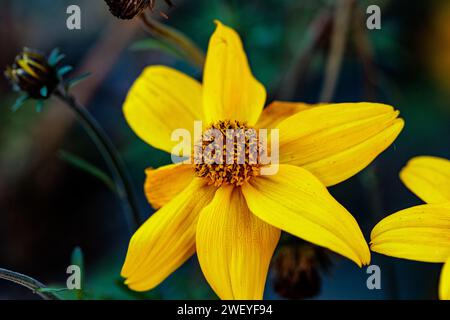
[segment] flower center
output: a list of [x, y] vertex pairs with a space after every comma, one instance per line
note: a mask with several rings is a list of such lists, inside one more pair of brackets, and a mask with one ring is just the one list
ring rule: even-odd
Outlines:
[[252, 178], [260, 174], [260, 164], [258, 164], [258, 152], [261, 146], [259, 142], [257, 130], [247, 126], [245, 123], [238, 121], [219, 121], [213, 124], [203, 132], [202, 141], [197, 143], [194, 148], [194, 153], [195, 173], [198, 177], [202, 177], [210, 180], [210, 185], [220, 186], [223, 184], [232, 184], [236, 186], [240, 186]]

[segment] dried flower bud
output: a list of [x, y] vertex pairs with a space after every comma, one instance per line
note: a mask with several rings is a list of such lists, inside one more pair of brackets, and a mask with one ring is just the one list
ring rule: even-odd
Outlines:
[[22, 91], [28, 95], [28, 97], [36, 99], [47, 99], [56, 88], [60, 82], [60, 78], [58, 74], [58, 69], [50, 63], [47, 57], [35, 51], [25, 48], [21, 53], [17, 55], [13, 64], [6, 68], [5, 75], [17, 91]]
[[[112, 14], [117, 17], [121, 19], [125, 19], [127, 20], [132, 19], [140, 14], [149, 7], [153, 11], [156, 4], [156, 0], [105, 0]], [[171, 0], [164, 0], [171, 8], [173, 5]]]
[[303, 299], [313, 297], [320, 293], [321, 285], [321, 278], [320, 271], [328, 269], [331, 263], [325, 249], [305, 242], [300, 244], [291, 244], [281, 247], [276, 256], [273, 263], [275, 274], [273, 281], [274, 290], [282, 297], [290, 299]]
[[115, 16], [121, 19], [132, 19], [150, 6], [150, 0], [105, 0], [109, 8], [111, 13]]

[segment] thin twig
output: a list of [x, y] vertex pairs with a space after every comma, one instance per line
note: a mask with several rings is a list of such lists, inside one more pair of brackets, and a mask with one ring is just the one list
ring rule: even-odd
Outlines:
[[0, 278], [20, 285], [29, 289], [34, 293], [38, 295], [45, 300], [60, 300], [60, 298], [51, 292], [45, 292], [41, 289], [48, 289], [45, 285], [38, 281], [28, 276], [12, 271], [6, 269], [0, 268]]
[[365, 97], [370, 101], [375, 101], [376, 97], [377, 87], [377, 72], [374, 60], [372, 46], [370, 42], [367, 30], [364, 26], [363, 12], [359, 9], [354, 12], [352, 21], [354, 21], [352, 31], [354, 42], [355, 49], [362, 66], [364, 75], [364, 85]]
[[91, 115], [88, 110], [78, 103], [74, 96], [73, 96], [59, 88], [54, 94], [71, 108], [75, 113], [85, 128], [90, 137], [96, 145], [110, 169], [113, 175], [116, 186], [117, 192], [119, 196], [131, 230], [133, 233], [141, 223], [141, 220], [139, 210], [129, 174], [119, 154], [114, 145], [95, 119]]
[[306, 33], [309, 38], [306, 46], [302, 50], [301, 49], [293, 60], [293, 64], [288, 69], [287, 73], [281, 80], [277, 87], [275, 95], [276, 99], [285, 100], [290, 100], [298, 87], [302, 79], [305, 77], [306, 71], [309, 66], [314, 53], [320, 46], [328, 31], [329, 31], [332, 20], [332, 16], [327, 8], [322, 11], [311, 23]]
[[333, 97], [336, 88], [338, 77], [341, 67], [346, 44], [346, 39], [349, 27], [349, 21], [351, 17], [352, 8], [354, 4], [354, 0], [338, 0], [336, 8], [333, 28], [333, 32], [331, 40], [331, 47], [328, 58], [326, 67], [324, 84], [323, 85], [319, 101], [322, 102], [330, 102]]
[[166, 25], [161, 23], [150, 17], [143, 12], [140, 16], [140, 18], [145, 26], [147, 31], [156, 38], [160, 39], [180, 49], [187, 58], [195, 65], [201, 70], [203, 70], [205, 59], [205, 55], [203, 51], [189, 38], [185, 35], [179, 31]]

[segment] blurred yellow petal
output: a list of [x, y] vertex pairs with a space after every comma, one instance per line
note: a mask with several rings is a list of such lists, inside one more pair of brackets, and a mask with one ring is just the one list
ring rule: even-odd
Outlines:
[[400, 211], [387, 217], [377, 224], [372, 231], [371, 236], [371, 247], [372, 251], [395, 257], [426, 262], [445, 262], [450, 255], [450, 203], [443, 204], [430, 204], [417, 206]]
[[125, 262], [121, 274], [126, 279], [125, 283], [131, 289], [137, 291], [148, 291], [159, 284], [189, 258], [195, 251], [195, 235], [199, 212], [212, 200], [216, 188], [206, 185], [202, 179], [194, 179], [188, 187], [148, 219], [133, 236], [130, 242]]
[[250, 212], [239, 188], [231, 186], [226, 186], [218, 189], [213, 200], [200, 214], [197, 230], [197, 254], [203, 272], [207, 280], [220, 299], [262, 299], [270, 261], [280, 236], [280, 231], [259, 219]]
[[439, 296], [441, 300], [450, 300], [450, 256], [449, 256], [441, 272], [439, 290]]
[[144, 185], [144, 189], [147, 199], [154, 209], [158, 209], [167, 203], [187, 187], [194, 178], [194, 170], [192, 166], [185, 164], [174, 164], [161, 167], [157, 169], [149, 168], [146, 171], [146, 180]]
[[206, 121], [210, 123], [220, 120], [238, 120], [248, 122], [250, 125], [255, 124], [260, 115], [266, 99], [266, 92], [264, 86], [255, 79], [250, 69], [248, 61], [239, 36], [235, 31], [219, 22], [216, 22], [217, 26], [216, 30], [210, 40], [205, 66], [203, 83], [204, 87], [203, 105]]
[[302, 168], [290, 165], [280, 165], [278, 173], [272, 176], [260, 176], [251, 180], [241, 187], [251, 212], [266, 222], [298, 237], [336, 252], [350, 259], [360, 266], [370, 263], [370, 251], [362, 233], [356, 221], [348, 211], [331, 196], [324, 185], [313, 175], [308, 171]]
[[314, 106], [309, 104], [303, 103], [290, 102], [274, 101], [263, 110], [261, 115], [256, 124], [256, 127], [264, 129], [268, 129], [275, 128], [280, 122], [293, 115], [301, 111], [306, 110]]
[[313, 173], [327, 186], [335, 185], [351, 177], [366, 167], [383, 151], [392, 144], [402, 129], [404, 124], [402, 119], [397, 119], [398, 113], [391, 106], [373, 103], [343, 103], [318, 106], [298, 113], [288, 118], [279, 124], [280, 134], [280, 162], [304, 167]]
[[184, 74], [170, 68], [162, 66], [153, 66], [145, 69], [141, 75], [135, 82], [131, 88], [125, 101], [123, 109], [126, 120], [135, 133], [143, 140], [154, 147], [171, 153], [173, 147], [179, 143], [178, 141], [171, 141], [171, 135], [175, 129], [187, 129], [193, 137], [194, 120], [203, 120], [202, 105], [202, 88], [200, 83]]
[[409, 161], [405, 168], [401, 171], [400, 176], [402, 180], [408, 188], [424, 201], [428, 203], [441, 203], [450, 201], [450, 161], [442, 158], [427, 156], [414, 157]]

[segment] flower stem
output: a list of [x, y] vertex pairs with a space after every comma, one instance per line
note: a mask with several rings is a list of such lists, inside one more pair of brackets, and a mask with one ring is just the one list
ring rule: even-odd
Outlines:
[[149, 17], [145, 13], [141, 13], [140, 17], [148, 32], [156, 38], [160, 39], [179, 48], [188, 59], [202, 71], [204, 65], [205, 59], [205, 55], [203, 51], [189, 38], [185, 35], [179, 31], [175, 29], [165, 25]]
[[325, 103], [329, 103], [333, 97], [336, 89], [338, 78], [342, 65], [347, 39], [347, 35], [349, 27], [349, 23], [352, 18], [352, 12], [355, 1], [353, 0], [340, 0], [336, 2], [333, 30], [331, 41], [331, 47], [326, 65], [325, 77], [319, 101]]
[[277, 99], [280, 100], [290, 100], [301, 91], [300, 87], [305, 80], [305, 76], [308, 72], [312, 64], [312, 60], [314, 55], [321, 45], [327, 39], [329, 31], [333, 22], [333, 16], [327, 6], [319, 13], [309, 25], [305, 33], [304, 33], [307, 40], [305, 45], [296, 53], [292, 64], [288, 67], [286, 72], [279, 80], [279, 82], [276, 87], [274, 96], [271, 100]]
[[118, 195], [120, 199], [131, 231], [134, 232], [141, 223], [141, 220], [136, 199], [129, 174], [117, 150], [114, 145], [95, 119], [91, 115], [86, 108], [79, 104], [76, 99], [65, 90], [58, 89], [54, 94], [72, 109], [85, 128], [88, 134], [95, 144], [112, 172]]
[[33, 291], [33, 293], [38, 294], [42, 299], [47, 300], [60, 300], [60, 298], [51, 292], [44, 292], [40, 290], [48, 288], [38, 281], [28, 276], [12, 271], [6, 269], [0, 268], [0, 278], [20, 285], [29, 289]]

